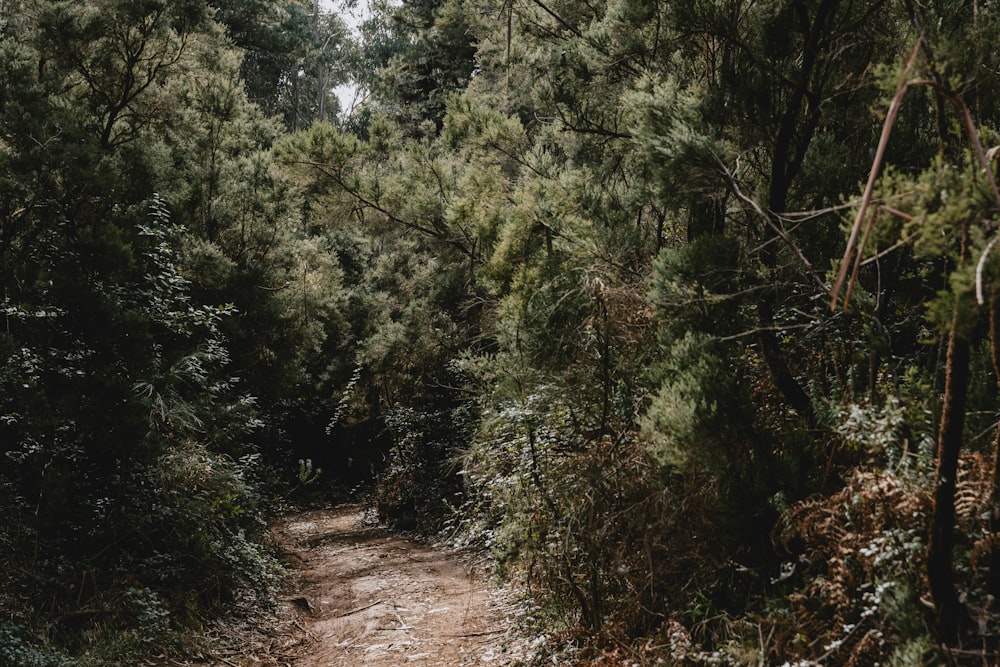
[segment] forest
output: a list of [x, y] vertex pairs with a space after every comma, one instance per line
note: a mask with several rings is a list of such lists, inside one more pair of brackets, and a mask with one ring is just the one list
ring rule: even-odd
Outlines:
[[[988, 0], [376, 0], [358, 29], [311, 0], [0, 0], [0, 666], [59, 667], [138, 664], [141, 657], [180, 651], [213, 620], [272, 606], [284, 571], [266, 539], [269, 520], [293, 507], [361, 497], [387, 526], [453, 537], [489, 555], [497, 575], [530, 600], [530, 624], [549, 639], [545, 665], [1000, 665], [1000, 222], [1000, 49], [1000, 3]], [[333, 90], [346, 84], [359, 103], [343, 109]]]

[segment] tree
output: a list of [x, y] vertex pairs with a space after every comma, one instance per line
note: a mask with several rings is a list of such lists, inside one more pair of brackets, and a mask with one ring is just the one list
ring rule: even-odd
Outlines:
[[346, 23], [336, 14], [322, 12], [317, 0], [255, 0], [251, 2], [217, 0], [211, 4], [216, 8], [215, 17], [225, 27], [228, 35], [243, 52], [240, 73], [250, 100], [259, 105], [267, 115], [278, 115], [290, 131], [306, 128], [313, 121], [336, 122], [340, 110], [332, 91], [335, 86], [346, 81], [349, 63], [354, 60], [354, 48]]
[[[87, 4], [35, 0], [4, 4], [0, 26], [0, 109], [2, 178], [0, 182], [0, 295], [4, 301], [0, 336], [0, 451], [7, 463], [0, 474], [0, 504], [12, 521], [2, 529], [5, 615], [4, 637], [49, 627], [47, 639], [68, 645], [86, 635], [97, 641], [118, 632], [120, 650], [144, 652], [171, 630], [167, 618], [187, 623], [239, 586], [267, 595], [269, 559], [246, 536], [259, 528], [255, 495], [248, 483], [258, 457], [253, 433], [262, 427], [244, 341], [227, 336], [240, 316], [216, 296], [232, 288], [212, 283], [220, 275], [199, 272], [198, 254], [212, 250], [221, 267], [240, 263], [272, 278], [276, 248], [298, 257], [305, 255], [288, 238], [290, 198], [269, 168], [266, 147], [274, 128], [250, 108], [238, 85], [237, 62], [202, 3], [104, 1]], [[156, 620], [137, 630], [136, 619]], [[75, 619], [94, 619], [81, 630]]]
[[452, 0], [406, 0], [400, 4], [374, 3], [372, 16], [362, 27], [362, 52], [358, 69], [358, 80], [369, 92], [371, 104], [376, 104], [378, 111], [389, 114], [404, 126], [408, 134], [422, 134], [427, 130], [420, 125], [428, 122], [433, 133], [441, 130], [448, 98], [466, 88], [474, 72], [476, 48], [465, 3]]

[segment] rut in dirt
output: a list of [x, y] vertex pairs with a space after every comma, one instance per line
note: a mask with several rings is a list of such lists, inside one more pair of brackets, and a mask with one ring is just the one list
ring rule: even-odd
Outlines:
[[513, 608], [504, 592], [489, 584], [481, 563], [472, 555], [431, 545], [364, 524], [361, 506], [348, 506], [309, 512], [290, 517], [274, 530], [293, 569], [287, 600], [295, 607], [305, 638], [295, 652], [293, 667], [344, 667], [361, 665], [384, 667], [403, 665], [454, 667], [474, 665], [519, 665], [523, 658], [512, 633], [515, 624]]

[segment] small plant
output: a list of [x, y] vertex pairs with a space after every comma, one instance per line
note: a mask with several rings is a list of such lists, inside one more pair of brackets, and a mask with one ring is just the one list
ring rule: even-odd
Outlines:
[[1, 622], [0, 627], [0, 665], [7, 665], [21, 667], [78, 667], [79, 663], [51, 647], [40, 645], [28, 638], [28, 631], [23, 626], [10, 622]]
[[316, 482], [322, 473], [322, 469], [318, 468], [314, 469], [311, 459], [307, 458], [298, 460], [299, 467], [298, 480], [300, 485], [306, 486]]
[[314, 484], [322, 474], [322, 468], [314, 468], [311, 458], [298, 459], [298, 464], [297, 483], [287, 495], [286, 497], [291, 495], [301, 488]]

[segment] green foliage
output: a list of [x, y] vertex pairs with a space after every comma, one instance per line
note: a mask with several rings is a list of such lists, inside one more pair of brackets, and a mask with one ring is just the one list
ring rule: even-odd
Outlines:
[[896, 470], [908, 463], [903, 458], [909, 453], [900, 449], [900, 445], [909, 445], [902, 442], [901, 434], [906, 426], [906, 415], [897, 398], [889, 396], [884, 405], [852, 404], [836, 406], [829, 418], [832, 430], [836, 432], [845, 446], [859, 452], [885, 458], [886, 467], [891, 470]]
[[[346, 314], [353, 339], [343, 346], [360, 372], [351, 384], [353, 418], [387, 416], [395, 447], [377, 493], [387, 517], [406, 516], [425, 502], [417, 492], [462, 445], [456, 439], [434, 453], [454, 397], [471, 390], [479, 408], [463, 462], [471, 530], [481, 530], [508, 572], [520, 574], [556, 618], [597, 631], [611, 628], [625, 637], [668, 630], [667, 618], [691, 621], [699, 641], [718, 646], [782, 584], [823, 587], [823, 575], [771, 584], [778, 557], [766, 536], [779, 516], [805, 516], [801, 498], [851, 485], [868, 508], [883, 509], [884, 478], [854, 476], [858, 464], [892, 467], [907, 501], [921, 495], [917, 479], [928, 470], [944, 373], [944, 346], [926, 344], [957, 323], [975, 344], [969, 387], [975, 427], [989, 434], [996, 401], [981, 317], [969, 296], [993, 229], [986, 221], [995, 204], [978, 160], [963, 154], [945, 114], [951, 89], [990, 100], [992, 74], [961, 85], [946, 78], [992, 61], [981, 40], [962, 54], [961, 39], [978, 40], [997, 17], [980, 3], [937, 18], [934, 9], [876, 3], [599, 2], [561, 1], [542, 4], [410, 3], [376, 13], [366, 57], [383, 65], [372, 85], [380, 110], [357, 137], [320, 127], [282, 142], [277, 152], [308, 201], [310, 233], [330, 239], [352, 290]], [[838, 544], [800, 534], [824, 563], [870, 581], [870, 590], [841, 595], [820, 613], [794, 597], [795, 612], [816, 622], [803, 633], [842, 641], [830, 613], [852, 623], [869, 611], [837, 656], [858, 665], [882, 649], [876, 633], [892, 625], [901, 643], [919, 645], [919, 561], [895, 547], [924, 543], [908, 517], [906, 531], [838, 513], [831, 526], [848, 525], [871, 541]], [[898, 83], [901, 59], [929, 19], [940, 43], [923, 49], [921, 65], [936, 87], [903, 108], [876, 199], [880, 210], [847, 311], [828, 310], [829, 275], [842, 249], [844, 222], [878, 141], [886, 82]], [[470, 82], [442, 83], [463, 67], [465, 47], [474, 44], [477, 69]], [[767, 659], [816, 658], [781, 637]], [[446, 59], [434, 50], [461, 28], [459, 58]], [[455, 363], [469, 381], [436, 395]], [[420, 68], [439, 64], [433, 84]], [[992, 260], [977, 279], [994, 280]], [[631, 559], [643, 553], [665, 570]]]
[[645, 417], [644, 429], [652, 444], [654, 456], [664, 466], [682, 469], [693, 463], [726, 476], [740, 475], [732, 466], [733, 459], [742, 448], [741, 442], [748, 444], [751, 439], [752, 411], [746, 390], [741, 388], [732, 368], [712, 350], [712, 341], [689, 334], [675, 343], [667, 352], [662, 365], [668, 369], [659, 391], [653, 396]]
[[470, 17], [465, 3], [457, 0], [405, 0], [400, 3], [378, 2], [371, 4], [372, 14], [362, 28], [361, 56], [356, 71], [372, 98], [368, 103], [396, 120], [407, 134], [416, 135], [440, 132], [448, 99], [466, 88], [474, 72], [476, 47], [469, 25]]
[[[377, 4], [356, 49], [341, 22], [305, 0], [184, 2], [0, 0], [0, 479], [0, 591], [2, 659], [30, 664], [98, 663], [148, 651], [213, 607], [268, 597], [276, 570], [258, 545], [267, 483], [279, 497], [306, 485], [317, 493], [388, 451], [373, 498], [388, 523], [430, 530], [461, 520], [541, 602], [553, 621], [616, 642], [673, 645], [665, 660], [743, 660], [753, 617], [776, 628], [758, 661], [928, 662], [920, 552], [938, 419], [954, 393], [946, 337], [968, 343], [966, 442], [954, 569], [966, 600], [985, 601], [994, 542], [988, 447], [998, 400], [986, 306], [997, 278], [994, 219], [998, 202], [977, 152], [963, 149], [967, 106], [985, 143], [996, 143], [996, 7], [982, 2], [943, 8], [902, 3], [568, 0], [494, 5], [473, 0], [418, 0]], [[864, 247], [843, 313], [826, 307], [847, 221], [858, 216]], [[884, 111], [901, 80], [909, 83], [866, 211], [854, 199], [875, 152]], [[369, 95], [363, 113], [336, 129], [330, 87], [350, 77]], [[924, 40], [904, 76], [901, 54], [911, 53], [921, 28]], [[787, 549], [796, 570], [778, 573], [778, 549]]]
[[[444, 368], [451, 350], [463, 346], [463, 333], [476, 326], [474, 310], [469, 307], [478, 265], [478, 243], [473, 225], [465, 218], [450, 218], [440, 192], [457, 194], [459, 165], [440, 156], [435, 148], [404, 140], [384, 118], [370, 124], [367, 142], [321, 125], [278, 146], [278, 154], [310, 196], [309, 224], [344, 273], [347, 293], [343, 313], [348, 334], [342, 342], [341, 358], [349, 363], [338, 370], [345, 385], [356, 367], [364, 369], [356, 395], [366, 397], [369, 415], [383, 415], [399, 402], [419, 401], [422, 387]], [[354, 411], [366, 414], [358, 405]]]
[[199, 609], [233, 601], [239, 595], [256, 595], [265, 600], [277, 583], [275, 565], [261, 546], [248, 540], [247, 533], [260, 530], [254, 494], [247, 484], [249, 460], [237, 462], [211, 452], [196, 443], [177, 444], [163, 455], [139, 486], [147, 492], [132, 499], [132, 509], [127, 513], [149, 546], [139, 542], [130, 545], [129, 556], [144, 578], [166, 592], [174, 610], [180, 610], [182, 621], [195, 622]]
[[665, 482], [641, 444], [622, 436], [593, 439], [575, 425], [574, 407], [550, 387], [549, 394], [530, 395], [524, 402], [503, 404], [487, 412], [465, 463], [466, 480], [474, 494], [472, 535], [485, 535], [486, 542], [505, 571], [523, 582], [559, 625], [580, 623], [591, 630], [606, 629], [609, 633], [623, 636], [648, 632], [657, 625], [656, 610], [682, 611], [691, 586], [704, 591], [719, 583], [711, 551], [703, 547], [716, 540], [712, 519], [717, 498], [715, 489], [698, 475], [676, 476]]
[[298, 479], [300, 484], [304, 486], [315, 483], [322, 473], [322, 468], [314, 468], [311, 459], [299, 459], [299, 466]]
[[894, 649], [887, 663], [888, 667], [930, 667], [936, 664], [937, 657], [934, 653], [932, 641], [927, 635], [902, 643]]
[[[65, 3], [38, 0], [0, 28], [4, 93], [0, 99], [3, 229], [0, 239], [0, 291], [3, 325], [0, 335], [0, 507], [11, 519], [0, 530], [3, 549], [0, 606], [5, 616], [26, 629], [19, 645], [40, 655], [76, 655], [86, 664], [104, 664], [161, 649], [181, 623], [195, 623], [212, 605], [244, 595], [265, 599], [275, 578], [272, 561], [252, 539], [262, 528], [256, 491], [250, 486], [257, 462], [254, 438], [262, 425], [256, 399], [240, 378], [239, 359], [223, 329], [243, 313], [212, 298], [185, 271], [184, 248], [196, 232], [242, 227], [249, 232], [260, 219], [288, 207], [259, 179], [246, 179], [256, 193], [235, 218], [204, 216], [203, 199], [186, 198], [178, 184], [199, 173], [181, 155], [198, 146], [197, 137], [183, 132], [210, 116], [209, 135], [233, 119], [252, 117], [244, 98], [224, 83], [235, 61], [200, 3]], [[229, 149], [213, 155], [214, 206], [225, 201], [223, 186], [254, 172], [254, 160], [238, 161], [234, 153], [261, 147], [247, 124], [229, 130]]]
[[38, 647], [25, 637], [29, 634], [23, 626], [9, 622], [4, 622], [0, 627], [0, 664], [22, 667], [76, 667], [79, 663], [65, 655], [50, 647]]
[[449, 408], [432, 406], [396, 409], [386, 416], [386, 426], [393, 443], [383, 470], [379, 473], [373, 493], [374, 504], [379, 518], [396, 527], [431, 532], [439, 529], [461, 503], [462, 483], [458, 475], [457, 458], [467, 445], [474, 422], [474, 414], [468, 404]]
[[268, 115], [278, 115], [290, 131], [307, 128], [312, 122], [335, 122], [340, 111], [338, 101], [331, 93], [333, 88], [345, 82], [349, 76], [348, 65], [356, 60], [354, 46], [345, 23], [337, 14], [318, 12], [312, 0], [292, 0], [284, 2], [257, 0], [214, 0], [215, 17], [226, 29], [227, 34], [241, 51], [240, 77], [248, 97]]
[[[244, 437], [254, 429], [253, 399], [234, 390], [238, 381], [225, 373], [229, 356], [217, 327], [225, 310], [194, 306], [175, 262], [181, 228], [171, 223], [163, 201], [155, 198], [148, 221], [140, 226], [136, 246], [145, 241], [146, 251], [136, 258], [138, 283], [105, 287], [103, 307], [130, 327], [124, 334], [161, 341], [144, 356], [121, 356], [119, 377], [102, 368], [111, 396], [90, 389], [91, 410], [102, 409], [100, 401], [114, 399], [116, 415], [131, 414], [131, 419], [105, 431], [104, 440], [83, 437], [74, 431], [96, 417], [68, 411], [73, 406], [58, 395], [59, 385], [40, 375], [36, 391], [61, 400], [60, 412], [47, 418], [61, 424], [61, 434], [50, 440], [39, 439], [35, 420], [8, 413], [7, 429], [13, 437], [4, 454], [17, 465], [6, 472], [16, 508], [26, 492], [37, 497], [34, 519], [23, 516], [5, 533], [12, 545], [8, 566], [20, 568], [31, 562], [32, 580], [6, 592], [14, 599], [29, 600], [41, 590], [50, 598], [55, 622], [51, 640], [74, 642], [74, 628], [58, 620], [75, 618], [74, 608], [83, 605], [82, 618], [94, 613], [100, 628], [85, 633], [81, 645], [98, 642], [87, 651], [113, 650], [108, 642], [127, 645], [129, 654], [157, 648], [172, 629], [167, 620], [190, 621], [204, 608], [242, 588], [267, 595], [274, 580], [270, 558], [243, 537], [243, 529], [258, 530], [251, 492], [243, 480], [255, 458], [246, 455], [238, 463], [224, 454], [213, 453], [193, 439], [202, 437], [224, 452], [246, 452]], [[15, 616], [27, 623], [38, 623], [40, 611], [31, 602]], [[143, 380], [125, 386], [124, 379], [141, 371]], [[41, 483], [32, 483], [34, 466], [41, 466]], [[71, 374], [93, 383], [94, 377], [83, 371]], [[67, 578], [75, 579], [82, 569], [82, 580], [67, 586]], [[52, 555], [39, 561], [39, 549]]]
[[749, 322], [744, 310], [749, 297], [740, 294], [740, 272], [741, 248], [739, 242], [731, 237], [713, 235], [699, 238], [682, 247], [665, 249], [659, 253], [653, 267], [653, 276], [649, 302], [655, 310], [660, 327], [660, 336], [665, 344], [682, 337], [689, 331], [706, 333], [718, 337], [736, 336], [743, 333]]

